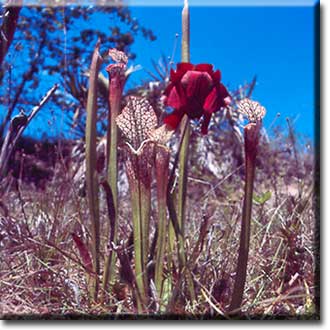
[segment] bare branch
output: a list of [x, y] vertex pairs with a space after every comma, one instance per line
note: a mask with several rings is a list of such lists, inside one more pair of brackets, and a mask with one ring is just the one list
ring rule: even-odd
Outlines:
[[6, 7], [2, 24], [0, 28], [0, 67], [4, 59], [12, 42], [16, 28], [18, 19], [22, 4], [22, 0], [17, 1], [13, 0], [9, 0], [6, 5], [7, 9]]
[[53, 94], [56, 90], [58, 88], [58, 84], [55, 84], [46, 94], [43, 98], [38, 105], [33, 108], [29, 116], [22, 114], [14, 117], [11, 121], [10, 127], [8, 133], [1, 149], [0, 156], [0, 180], [4, 174], [10, 157], [18, 140], [23, 133], [25, 129], [40, 110]]

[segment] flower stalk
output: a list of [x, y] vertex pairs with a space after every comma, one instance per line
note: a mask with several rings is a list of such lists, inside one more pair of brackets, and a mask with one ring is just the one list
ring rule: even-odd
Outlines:
[[[184, 229], [185, 207], [186, 202], [187, 182], [187, 171], [188, 155], [190, 135], [190, 128], [189, 119], [186, 115], [181, 123], [181, 133], [184, 134], [181, 148], [179, 158], [179, 170], [178, 193], [178, 222], [183, 236], [184, 238]], [[182, 62], [190, 62], [190, 15], [189, 11], [188, 0], [184, 0], [184, 7], [182, 11], [182, 30], [181, 53], [181, 58]]]
[[[185, 115], [181, 123], [181, 131], [183, 135], [182, 143], [179, 158], [179, 168], [178, 191], [178, 223], [181, 233], [178, 237], [178, 251], [180, 267], [180, 272], [186, 275], [190, 298], [193, 302], [195, 299], [195, 292], [192, 278], [188, 269], [186, 269], [186, 259], [184, 243], [185, 211], [186, 203], [187, 187], [188, 167], [187, 169], [190, 137], [190, 125], [188, 116]], [[181, 52], [181, 58], [182, 62], [190, 62], [190, 15], [188, 3], [188, 0], [184, 0], [184, 7], [182, 11], [182, 29]]]
[[232, 296], [231, 302], [229, 308], [229, 312], [233, 313], [237, 313], [241, 307], [246, 280], [250, 238], [250, 229], [252, 209], [253, 191], [255, 173], [257, 152], [259, 140], [259, 136], [261, 125], [261, 121], [265, 114], [265, 108], [261, 107], [257, 102], [249, 100], [243, 100], [239, 105], [239, 111], [248, 116], [250, 121], [244, 128], [245, 165], [245, 183], [243, 207], [241, 225], [240, 242], [236, 270], [236, 274]]
[[102, 59], [99, 53], [100, 41], [98, 41], [94, 50], [90, 71], [89, 85], [87, 103], [86, 139], [86, 175], [87, 197], [92, 230], [92, 246], [93, 272], [97, 275], [92, 278], [90, 285], [90, 295], [92, 299], [97, 300], [99, 285], [98, 275], [100, 270], [100, 225], [99, 202], [99, 196], [98, 198], [99, 188], [98, 177], [96, 159], [97, 161], [96, 142], [97, 133], [96, 129], [97, 115], [97, 81], [98, 73], [102, 60]]
[[181, 58], [182, 62], [190, 62], [190, 14], [189, 9], [188, 0], [184, 0], [184, 6], [182, 12], [182, 30], [181, 51]]
[[[188, 155], [190, 135], [190, 127], [189, 120], [187, 116], [185, 116], [181, 124], [181, 130], [182, 134], [184, 134], [181, 148], [179, 158], [179, 171], [178, 194], [178, 219], [179, 225], [184, 237], [184, 225], [185, 209], [187, 186], [187, 169]], [[181, 58], [182, 62], [190, 62], [190, 15], [189, 11], [188, 0], [184, 0], [184, 7], [182, 11], [182, 30], [181, 53]]]

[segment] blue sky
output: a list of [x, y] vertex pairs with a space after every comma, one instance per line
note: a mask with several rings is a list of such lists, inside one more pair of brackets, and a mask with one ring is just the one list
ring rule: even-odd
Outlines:
[[[228, 1], [222, 2], [225, 6], [191, 6], [191, 62], [196, 64], [203, 62], [211, 63], [222, 71], [223, 82], [231, 89], [252, 80], [255, 74], [259, 79], [253, 97], [267, 108], [267, 115], [265, 121], [266, 127], [272, 122], [278, 112], [282, 114], [278, 122], [285, 126], [285, 117], [296, 118], [295, 127], [299, 132], [312, 138], [314, 134], [314, 115], [315, 111], [314, 92], [314, 9], [313, 5], [315, 1], [285, 1], [286, 6], [230, 6]], [[136, 6], [131, 8], [133, 15], [144, 25], [151, 28], [157, 36], [157, 40], [152, 43], [138, 37], [132, 49], [138, 54], [135, 64], [140, 64], [147, 69], [151, 69], [151, 59], [158, 59], [162, 53], [171, 56], [176, 33], [181, 33], [181, 7], [162, 6]], [[146, 76], [143, 70], [135, 74], [134, 80]], [[179, 44], [176, 53], [175, 62], [180, 61], [180, 49]], [[297, 3], [305, 6], [288, 6]], [[275, 1], [263, 1], [269, 5]], [[249, 1], [250, 5], [257, 1]], [[172, 0], [172, 4], [179, 2]], [[206, 0], [210, 4], [213, 0]]]
[[[210, 63], [222, 71], [222, 82], [232, 90], [249, 81], [257, 74], [257, 86], [252, 97], [266, 107], [267, 115], [264, 122], [266, 128], [272, 123], [277, 113], [282, 114], [276, 122], [287, 128], [286, 117], [295, 119], [294, 125], [297, 131], [313, 139], [314, 135], [314, 117], [315, 113], [314, 86], [315, 81], [314, 62], [314, 5], [316, 1], [306, 0], [189, 0], [191, 16], [191, 62], [195, 64], [200, 63]], [[173, 51], [176, 33], [181, 34], [181, 15], [183, 0], [127, 0], [133, 16], [137, 18], [140, 24], [151, 29], [158, 38], [152, 42], [138, 35], [132, 47], [138, 58], [130, 64], [140, 64], [144, 68], [152, 71], [151, 59], [157, 61], [162, 55], [171, 56]], [[144, 69], [135, 73], [130, 79], [129, 86], [149, 76]], [[52, 136], [61, 132], [62, 121], [53, 126], [54, 132], [47, 130], [47, 135]], [[38, 131], [43, 132], [44, 118], [38, 116], [35, 120], [35, 125], [39, 127]], [[174, 58], [175, 63], [180, 61], [180, 39]], [[89, 22], [105, 29], [104, 21]], [[32, 134], [36, 135], [35, 127], [31, 127]]]

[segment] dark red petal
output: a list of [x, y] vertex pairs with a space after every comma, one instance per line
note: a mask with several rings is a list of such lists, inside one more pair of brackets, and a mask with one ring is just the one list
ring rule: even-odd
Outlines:
[[211, 76], [213, 72], [213, 65], [209, 64], [206, 64], [202, 63], [204, 64], [199, 64], [195, 66], [195, 70], [197, 71], [206, 72], [210, 74]]
[[173, 82], [177, 82], [180, 81], [182, 77], [183, 77], [186, 72], [194, 69], [194, 65], [190, 63], [182, 62], [183, 63], [178, 63], [174, 78], [176, 79], [174, 80], [173, 81], [171, 77], [171, 81]]
[[219, 89], [220, 101], [219, 106], [222, 107], [226, 107], [228, 104], [227, 100], [228, 100], [229, 97], [230, 99], [230, 95], [227, 90], [225, 86], [221, 84], [220, 85]]
[[220, 82], [219, 90], [219, 94], [220, 94], [222, 98], [224, 98], [228, 96], [230, 96], [229, 92], [228, 92], [226, 87], [221, 83]]
[[198, 100], [201, 106], [204, 102], [204, 100], [207, 95], [212, 87], [212, 80], [211, 76], [207, 73], [206, 72], [192, 71], [188, 71], [182, 78], [181, 83], [185, 90], [187, 98], [193, 97], [193, 98]]
[[228, 96], [224, 98], [223, 101], [225, 105], [226, 106], [230, 105], [232, 101], [232, 98], [229, 96]]
[[170, 71], [170, 81], [173, 83], [178, 83], [181, 79], [184, 74], [189, 70], [193, 70], [194, 67], [195, 66], [190, 63], [186, 63], [182, 62], [177, 64], [177, 68], [175, 72], [172, 68]]
[[186, 99], [182, 86], [179, 84], [178, 86], [174, 86], [170, 89], [167, 97], [165, 101], [165, 104], [175, 109], [178, 109], [183, 107], [186, 103]]
[[176, 110], [171, 114], [165, 117], [164, 119], [164, 123], [172, 129], [175, 130], [178, 126], [184, 114], [184, 113], [181, 112]]
[[219, 87], [217, 86], [216, 85], [208, 95], [205, 100], [203, 107], [205, 112], [211, 114], [216, 111], [220, 108], [221, 99], [221, 95], [219, 93]]
[[223, 84], [220, 83], [219, 85], [216, 85], [206, 98], [203, 107], [205, 112], [212, 113], [218, 110], [222, 107], [223, 107], [227, 106], [227, 102], [224, 99], [230, 96], [226, 88]]
[[221, 80], [221, 74], [220, 70], [216, 70], [218, 71], [213, 72], [212, 76], [214, 84], [215, 83], [219, 83]]
[[174, 86], [174, 84], [173, 83], [169, 83], [169, 85], [165, 88], [164, 95], [168, 96], [169, 95], [171, 90]]
[[204, 113], [203, 118], [201, 129], [202, 134], [205, 135], [208, 133], [208, 128], [211, 117], [211, 114], [209, 113]]
[[190, 63], [186, 62], [180, 62], [182, 63], [177, 63], [177, 72], [182, 71], [184, 71], [184, 73], [190, 70], [194, 70], [194, 65]]
[[176, 70], [175, 72], [172, 68], [170, 71], [170, 81], [173, 82], [177, 80], [177, 75]]

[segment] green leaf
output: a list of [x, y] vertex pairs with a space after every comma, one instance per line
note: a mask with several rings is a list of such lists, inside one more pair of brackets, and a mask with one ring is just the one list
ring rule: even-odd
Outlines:
[[268, 201], [271, 197], [272, 195], [270, 191], [266, 191], [268, 192], [263, 193], [260, 195], [253, 194], [253, 198], [254, 202], [256, 202], [258, 204], [263, 204]]

